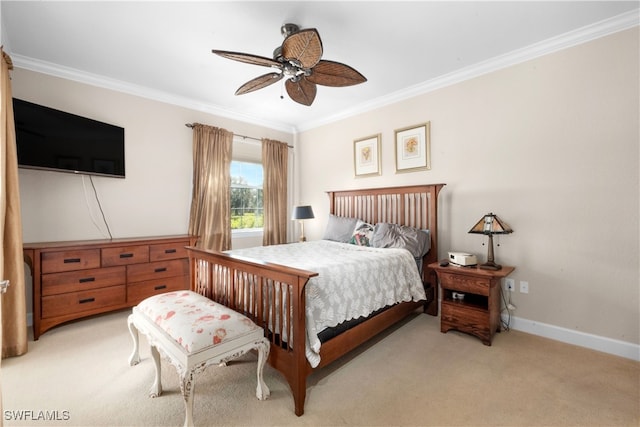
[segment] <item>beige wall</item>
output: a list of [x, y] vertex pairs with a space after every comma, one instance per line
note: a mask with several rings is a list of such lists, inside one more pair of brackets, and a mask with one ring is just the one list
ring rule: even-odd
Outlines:
[[[304, 227], [310, 239], [322, 237], [328, 206], [325, 190], [442, 182], [447, 184], [440, 195], [440, 258], [449, 250], [472, 252], [486, 259], [486, 237], [466, 233], [484, 213], [495, 212], [515, 229], [513, 234], [496, 238], [496, 261], [515, 267], [516, 288], [520, 280], [529, 282], [529, 294], [512, 293], [516, 317], [635, 344], [640, 343], [639, 294], [639, 71], [638, 28], [584, 44], [300, 134], [301, 192], [319, 215]], [[432, 170], [396, 175], [394, 160], [394, 129], [431, 121]], [[381, 132], [382, 136], [382, 176], [355, 179], [353, 175], [353, 140]]]

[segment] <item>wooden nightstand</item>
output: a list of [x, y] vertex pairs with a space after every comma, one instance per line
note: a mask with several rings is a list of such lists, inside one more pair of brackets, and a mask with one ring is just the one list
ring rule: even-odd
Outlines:
[[[481, 339], [484, 344], [490, 346], [495, 332], [500, 332], [501, 327], [500, 318], [500, 280], [514, 271], [514, 267], [503, 266], [501, 270], [496, 271], [480, 269], [476, 267], [462, 267], [451, 265], [443, 267], [437, 262], [428, 266], [435, 270], [442, 290], [441, 315], [441, 332], [445, 333], [450, 330], [454, 329], [471, 334]], [[454, 294], [464, 294], [463, 299], [454, 299]]]

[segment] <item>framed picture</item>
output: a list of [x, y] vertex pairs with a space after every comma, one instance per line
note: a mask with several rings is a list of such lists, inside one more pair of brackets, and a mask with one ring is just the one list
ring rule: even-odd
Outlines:
[[408, 172], [420, 170], [428, 170], [431, 168], [430, 149], [430, 121], [426, 123], [401, 129], [395, 130], [396, 158], [396, 173], [403, 172]]
[[381, 134], [376, 134], [378, 135], [371, 136], [354, 141], [354, 168], [356, 177], [368, 176], [381, 174], [381, 161], [380, 156]]

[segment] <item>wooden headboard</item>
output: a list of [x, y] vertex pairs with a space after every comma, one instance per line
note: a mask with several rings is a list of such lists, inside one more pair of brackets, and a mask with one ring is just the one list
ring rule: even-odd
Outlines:
[[326, 192], [330, 199], [330, 214], [345, 217], [355, 217], [372, 224], [383, 222], [393, 223], [417, 228], [430, 230], [431, 245], [429, 253], [425, 256], [424, 263], [425, 265], [438, 260], [438, 195], [444, 184], [430, 184], [428, 185], [419, 185], [352, 190], [330, 191]]

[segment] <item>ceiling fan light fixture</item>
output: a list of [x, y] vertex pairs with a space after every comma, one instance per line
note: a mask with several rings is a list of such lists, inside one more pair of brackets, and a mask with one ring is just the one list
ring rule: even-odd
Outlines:
[[245, 63], [276, 68], [280, 72], [260, 76], [245, 83], [236, 91], [236, 95], [248, 93], [268, 86], [286, 77], [285, 85], [288, 93], [292, 100], [309, 107], [315, 98], [318, 84], [326, 86], [337, 87], [348, 86], [366, 82], [366, 78], [356, 70], [344, 64], [333, 61], [322, 60], [323, 48], [320, 36], [316, 29], [310, 29], [300, 30], [299, 25], [288, 23], [281, 26], [281, 32], [285, 39], [282, 44], [273, 50], [273, 59], [245, 53], [216, 50], [212, 50], [213, 53], [226, 58]]

